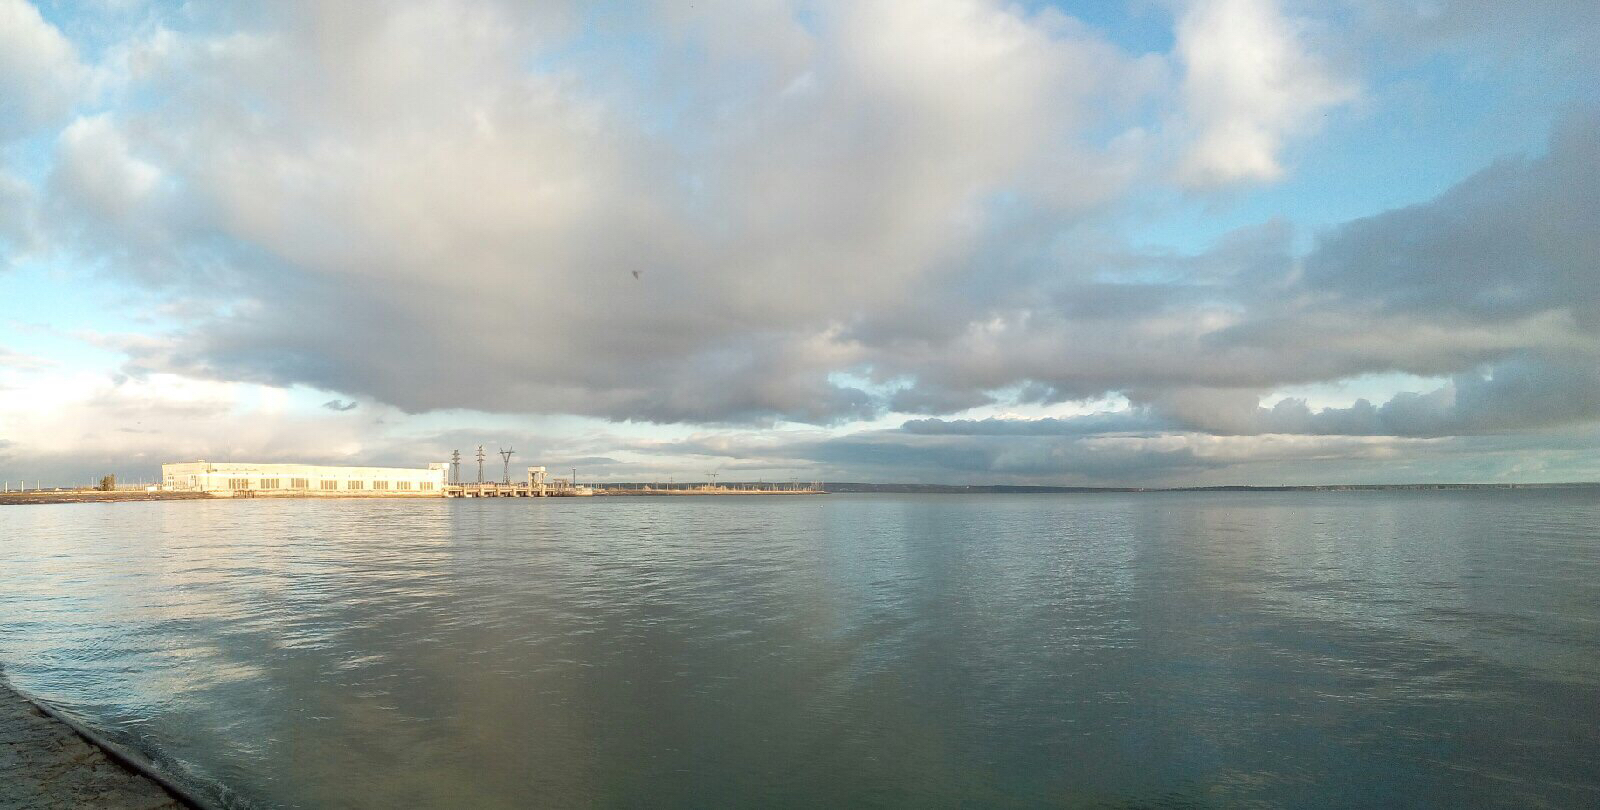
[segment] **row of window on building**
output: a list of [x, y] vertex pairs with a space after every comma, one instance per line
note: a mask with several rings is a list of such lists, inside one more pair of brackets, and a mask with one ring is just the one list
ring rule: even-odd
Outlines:
[[[343, 489], [347, 491], [413, 491], [413, 482], [403, 481], [392, 482], [381, 480], [372, 481], [369, 489], [365, 480], [345, 480]], [[304, 478], [289, 478], [289, 487], [283, 487], [281, 478], [262, 478], [254, 489], [265, 490], [287, 489], [294, 490], [311, 490], [310, 481]], [[229, 478], [229, 488], [233, 490], [251, 490], [251, 478]], [[318, 482], [321, 490], [340, 490], [340, 480], [322, 479]], [[432, 492], [436, 488], [433, 481], [416, 482], [416, 491]]]

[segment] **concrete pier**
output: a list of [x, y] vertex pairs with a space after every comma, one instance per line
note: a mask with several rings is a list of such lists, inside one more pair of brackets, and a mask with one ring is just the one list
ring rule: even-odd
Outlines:
[[519, 483], [506, 484], [500, 483], [470, 483], [466, 484], [446, 484], [443, 490], [445, 497], [547, 497], [552, 494], [545, 487]]
[[177, 810], [188, 807], [153, 781], [122, 766], [97, 745], [86, 740], [66, 724], [50, 716], [0, 681], [0, 808], [51, 810], [74, 808], [106, 808], [110, 810]]
[[596, 493], [592, 488], [585, 486], [574, 487], [561, 480], [551, 483], [530, 480], [526, 483], [519, 482], [511, 483], [466, 483], [446, 484], [442, 491], [444, 496], [450, 498], [529, 497], [562, 497], [589, 496]]

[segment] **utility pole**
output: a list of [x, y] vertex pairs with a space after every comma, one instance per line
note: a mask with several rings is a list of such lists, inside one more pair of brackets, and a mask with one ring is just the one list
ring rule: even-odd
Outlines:
[[505, 449], [498, 452], [503, 457], [504, 463], [504, 467], [503, 484], [510, 485], [509, 474], [509, 460], [514, 453], [514, 449]]
[[460, 484], [459, 475], [460, 454], [459, 449], [452, 451], [451, 474], [451, 484]]
[[477, 482], [480, 486], [483, 482], [483, 464], [485, 456], [483, 445], [478, 445], [476, 457], [478, 464], [478, 469]]

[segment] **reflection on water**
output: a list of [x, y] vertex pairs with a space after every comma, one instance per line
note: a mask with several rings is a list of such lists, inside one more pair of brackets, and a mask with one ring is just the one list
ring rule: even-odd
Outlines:
[[1040, 496], [855, 496], [679, 499], [165, 502], [0, 509], [0, 660], [11, 680], [146, 749], [197, 787], [250, 807], [781, 806], [1236, 806], [1597, 805], [1600, 790], [1600, 500], [1593, 491]]

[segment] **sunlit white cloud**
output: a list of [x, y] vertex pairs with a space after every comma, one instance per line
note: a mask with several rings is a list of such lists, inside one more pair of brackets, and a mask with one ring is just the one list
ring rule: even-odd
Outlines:
[[1232, 183], [1274, 181], [1283, 177], [1282, 153], [1288, 138], [1313, 131], [1328, 108], [1351, 100], [1357, 92], [1352, 79], [1336, 76], [1307, 42], [1301, 21], [1286, 15], [1277, 0], [1193, 0], [1182, 12], [1177, 28], [1177, 50], [1185, 71], [1182, 89], [1186, 125], [1193, 130], [1193, 141], [1187, 146], [1179, 167], [1180, 181], [1192, 186], [1211, 187]]

